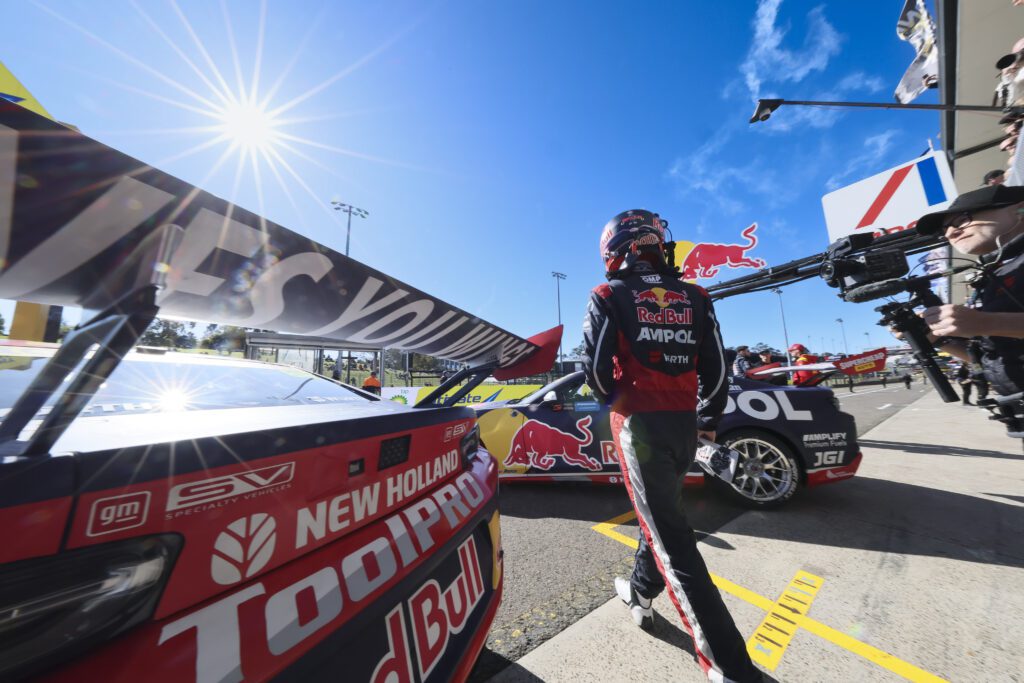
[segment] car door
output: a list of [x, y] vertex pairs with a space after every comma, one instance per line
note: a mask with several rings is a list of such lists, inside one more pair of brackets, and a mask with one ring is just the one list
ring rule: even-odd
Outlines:
[[568, 479], [598, 475], [618, 474], [620, 470], [610, 431], [608, 410], [583, 389], [583, 381], [559, 388], [554, 395], [550, 392], [540, 400], [519, 408], [525, 420], [510, 444], [509, 459], [514, 465], [527, 468], [527, 473]]

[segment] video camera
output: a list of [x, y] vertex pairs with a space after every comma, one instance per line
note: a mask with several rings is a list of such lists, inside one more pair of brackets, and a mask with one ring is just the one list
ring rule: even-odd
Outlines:
[[821, 264], [819, 274], [829, 286], [838, 288], [841, 299], [853, 303], [861, 303], [906, 292], [911, 295], [909, 301], [887, 303], [875, 308], [882, 316], [879, 325], [897, 329], [910, 346], [917, 361], [945, 402], [956, 402], [959, 397], [937, 363], [938, 352], [929, 338], [929, 328], [922, 318], [915, 313], [916, 308], [942, 305], [942, 300], [930, 289], [933, 279], [949, 275], [951, 270], [919, 277], [907, 278], [909, 267], [905, 254], [898, 248], [870, 248], [875, 236], [869, 233], [850, 235], [835, 241], [829, 247]]

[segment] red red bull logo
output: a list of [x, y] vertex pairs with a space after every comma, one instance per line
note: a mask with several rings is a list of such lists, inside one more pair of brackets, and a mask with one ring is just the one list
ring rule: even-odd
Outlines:
[[682, 279], [691, 280], [715, 277], [721, 268], [739, 268], [743, 267], [764, 268], [767, 262], [759, 258], [749, 257], [745, 255], [759, 243], [755, 234], [757, 227], [756, 222], [741, 232], [741, 236], [746, 239], [746, 244], [699, 243], [687, 255], [682, 266]]
[[633, 292], [636, 303], [653, 303], [663, 309], [677, 303], [689, 305], [691, 303], [686, 292], [675, 292], [659, 287], [655, 287], [650, 289], [637, 292]]
[[550, 470], [556, 463], [556, 458], [561, 458], [565, 464], [584, 468], [591, 471], [599, 471], [602, 466], [598, 461], [586, 455], [583, 450], [593, 442], [593, 435], [589, 428], [593, 417], [585, 416], [575, 423], [576, 429], [584, 436], [578, 436], [560, 430], [537, 420], [527, 420], [512, 438], [510, 451], [504, 461], [506, 467], [525, 466], [545, 471]]

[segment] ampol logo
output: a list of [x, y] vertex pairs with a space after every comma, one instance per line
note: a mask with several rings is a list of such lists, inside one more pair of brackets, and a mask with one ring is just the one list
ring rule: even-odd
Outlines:
[[216, 583], [223, 585], [231, 585], [253, 576], [266, 566], [273, 554], [276, 543], [276, 519], [267, 513], [257, 513], [247, 517], [240, 518], [229, 524], [225, 530], [216, 539], [211, 560], [211, 576]]
[[879, 235], [913, 228], [920, 217], [926, 213], [944, 209], [957, 193], [945, 156], [940, 153], [932, 152], [922, 157], [824, 195], [822, 200], [830, 241], [857, 232], [870, 230]]

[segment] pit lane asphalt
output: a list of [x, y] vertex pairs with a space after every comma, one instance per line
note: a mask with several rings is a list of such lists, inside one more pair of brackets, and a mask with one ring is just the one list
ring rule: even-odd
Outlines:
[[[632, 567], [632, 552], [620, 544], [610, 543], [591, 527], [632, 509], [624, 487], [575, 484], [519, 484], [502, 486], [500, 497], [505, 565], [504, 596], [487, 642], [469, 681], [481, 683], [604, 603], [613, 595], [612, 582], [615, 575], [628, 575]], [[931, 390], [915, 382], [909, 391], [902, 385], [860, 387], [853, 394], [839, 387], [835, 392], [844, 411], [855, 416], [860, 436]], [[707, 544], [725, 543], [713, 535], [716, 530], [746, 512], [705, 487], [687, 490], [686, 511], [694, 528]], [[828, 496], [814, 496], [823, 505], [827, 505]]]

